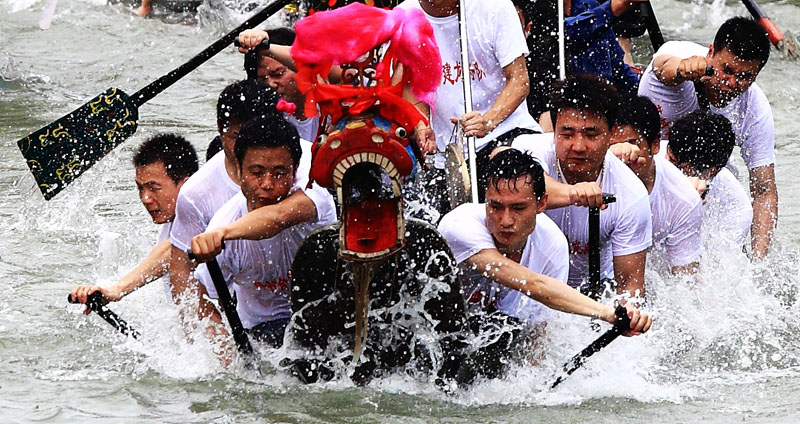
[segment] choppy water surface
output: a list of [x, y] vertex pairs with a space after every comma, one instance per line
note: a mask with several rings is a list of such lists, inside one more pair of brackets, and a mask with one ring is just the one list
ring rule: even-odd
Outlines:
[[[263, 374], [222, 370], [203, 343], [187, 345], [173, 310], [162, 298], [162, 288], [155, 283], [112, 307], [145, 335], [141, 341], [126, 340], [95, 316], [83, 317], [80, 307], [65, 304], [65, 296], [75, 283], [112, 283], [147, 253], [157, 233], [137, 199], [130, 162], [131, 148], [158, 131], [177, 131], [186, 135], [202, 153], [215, 131], [214, 106], [219, 91], [229, 82], [242, 77], [241, 56], [232, 49], [221, 54], [141, 108], [140, 131], [51, 202], [43, 202], [15, 145], [17, 139], [70, 111], [110, 86], [133, 92], [194, 55], [242, 17], [207, 4], [193, 26], [135, 17], [127, 7], [106, 5], [100, 0], [60, 0], [51, 30], [41, 31], [37, 24], [43, 3], [35, 0], [0, 0], [0, 193], [0, 280], [0, 422], [46, 421], [69, 422], [85, 419], [113, 422], [188, 421], [373, 422], [582, 421], [609, 422], [621, 419], [664, 422], [796, 421], [800, 415], [800, 313], [797, 302], [798, 278], [800, 189], [795, 186], [798, 179], [800, 84], [795, 78], [800, 64], [772, 59], [758, 80], [773, 105], [777, 130], [780, 222], [775, 252], [763, 265], [751, 266], [742, 258], [707, 254], [700, 286], [648, 274], [656, 325], [648, 336], [615, 341], [555, 391], [544, 390], [556, 368], [595, 337], [584, 320], [560, 315], [550, 327], [548, 355], [540, 367], [517, 369], [505, 380], [483, 383], [468, 392], [448, 397], [430, 385], [398, 376], [359, 389], [344, 381], [305, 387], [268, 366], [281, 354], [267, 355]], [[690, 3], [667, 0], [654, 4], [667, 39], [687, 39], [709, 44], [716, 27], [729, 16], [747, 13], [737, 2]], [[800, 31], [800, 13], [793, 3], [761, 5], [782, 28]], [[649, 53], [647, 44], [637, 44], [639, 57]]]

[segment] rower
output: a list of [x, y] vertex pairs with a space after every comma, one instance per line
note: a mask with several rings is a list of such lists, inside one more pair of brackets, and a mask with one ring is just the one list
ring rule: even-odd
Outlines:
[[671, 130], [669, 143], [666, 149], [666, 158], [688, 176], [695, 177], [707, 182], [711, 186], [704, 191], [703, 240], [719, 240], [730, 246], [733, 251], [741, 251], [746, 241], [753, 217], [753, 211], [746, 193], [736, 177], [725, 166], [733, 148], [735, 136], [729, 120], [721, 115], [699, 110], [689, 114], [675, 122]]
[[[615, 122], [618, 105], [617, 91], [611, 83], [593, 76], [583, 75], [568, 78], [554, 89], [551, 101], [551, 114], [554, 118], [555, 135], [529, 135], [520, 137], [512, 146], [531, 152], [550, 177], [546, 177], [549, 205], [546, 213], [560, 228], [570, 242], [570, 273], [568, 283], [573, 287], [588, 290], [588, 264], [589, 242], [587, 207], [602, 206], [602, 192], [615, 193], [617, 201], [607, 207], [601, 215], [600, 241], [602, 278], [619, 292], [641, 298], [645, 295], [644, 274], [647, 250], [652, 244], [650, 209], [647, 190], [633, 172], [608, 150], [611, 138], [611, 128]], [[556, 190], [566, 185], [568, 191]]]
[[[228, 240], [223, 251], [216, 258], [225, 280], [238, 296], [236, 308], [244, 327], [253, 338], [278, 348], [283, 342], [283, 333], [290, 316], [289, 297], [289, 270], [296, 252], [303, 240], [315, 227], [334, 221], [336, 217], [333, 199], [324, 189], [316, 185], [306, 190], [307, 178], [298, 175], [302, 155], [308, 162], [311, 154], [309, 143], [301, 141], [294, 126], [279, 116], [253, 118], [243, 125], [235, 144], [241, 190], [215, 213], [206, 231], [211, 232], [235, 221], [253, 210], [280, 204], [294, 191], [316, 192], [314, 207], [304, 210], [305, 221], [289, 226], [285, 225], [270, 237], [258, 240]], [[213, 284], [204, 284], [194, 301], [213, 322], [221, 322], [221, 315], [205, 297], [206, 292], [212, 299], [217, 297]], [[193, 252], [202, 255], [213, 248], [213, 236], [204, 233], [193, 238]], [[202, 264], [195, 273], [201, 275], [208, 270]], [[204, 283], [211, 278], [201, 278]]]
[[[495, 315], [490, 320], [499, 321], [503, 315], [524, 323], [532, 335], [541, 334], [550, 314], [549, 308], [575, 314], [594, 317], [613, 322], [613, 309], [595, 302], [564, 284], [569, 274], [569, 251], [567, 239], [555, 223], [543, 212], [548, 204], [543, 168], [528, 154], [515, 149], [507, 149], [495, 154], [489, 163], [489, 180], [486, 188], [487, 204], [463, 204], [443, 217], [439, 226], [463, 272], [464, 291], [471, 313], [481, 315]], [[651, 322], [648, 315], [628, 308], [636, 318], [627, 336], [647, 331]], [[504, 352], [505, 357], [512, 352]]]
[[[158, 134], [148, 139], [140, 145], [133, 157], [136, 184], [141, 202], [150, 215], [153, 222], [161, 226], [158, 242], [145, 259], [115, 284], [109, 287], [103, 287], [96, 285], [79, 285], [71, 291], [71, 300], [86, 303], [89, 295], [100, 291], [105, 302], [115, 302], [147, 284], [166, 275], [169, 269], [170, 249], [169, 234], [175, 214], [175, 206], [180, 188], [198, 168], [197, 153], [189, 141], [177, 134]], [[165, 283], [165, 289], [169, 299], [169, 284]], [[88, 305], [84, 312], [88, 314], [90, 310]]]
[[[657, 156], [660, 150], [660, 118], [657, 107], [646, 97], [628, 96], [621, 101], [616, 123], [612, 129], [611, 150], [630, 167], [643, 183], [648, 192], [652, 218], [654, 254], [665, 259], [672, 273], [696, 273], [702, 249], [702, 238], [703, 206], [699, 195], [694, 186], [680, 170], [662, 156]], [[630, 152], [634, 148], [636, 154]]]
[[742, 157], [748, 168], [754, 218], [751, 227], [751, 244], [753, 257], [760, 258], [768, 253], [778, 215], [778, 196], [774, 168], [775, 156], [774, 125], [771, 107], [766, 97], [755, 81], [769, 58], [770, 44], [768, 33], [754, 20], [742, 17], [735, 17], [726, 21], [718, 30], [713, 43], [709, 48], [690, 42], [667, 42], [659, 49], [642, 77], [639, 94], [650, 98], [659, 108], [663, 122], [663, 138], [668, 138], [669, 127], [680, 118], [701, 107], [723, 115], [731, 122]]

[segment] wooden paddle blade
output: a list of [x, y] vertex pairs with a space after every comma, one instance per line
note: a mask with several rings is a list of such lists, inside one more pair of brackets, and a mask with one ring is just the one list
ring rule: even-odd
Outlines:
[[124, 92], [115, 88], [110, 88], [71, 113], [61, 118], [20, 140], [17, 143], [45, 199], [50, 200], [80, 175], [114, 148], [136, 132], [138, 119], [138, 108]]

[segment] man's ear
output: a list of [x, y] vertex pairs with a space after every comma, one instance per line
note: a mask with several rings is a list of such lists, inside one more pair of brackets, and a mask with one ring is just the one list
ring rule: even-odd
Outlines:
[[189, 179], [189, 176], [187, 176], [182, 179], [176, 184], [178, 190], [180, 190], [180, 189], [185, 182]]
[[537, 207], [537, 211], [536, 209], [537, 214], [539, 213], [543, 213], [546, 209], [548, 198], [548, 197], [547, 193], [544, 193], [539, 201], [538, 200]]
[[650, 144], [650, 152], [652, 156], [653, 156], [657, 155], [660, 151], [661, 143], [660, 144], [660, 139], [659, 139], [654, 141], [654, 142]]

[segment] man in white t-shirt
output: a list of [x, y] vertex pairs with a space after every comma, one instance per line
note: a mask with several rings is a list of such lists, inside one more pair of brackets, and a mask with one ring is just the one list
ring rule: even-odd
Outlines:
[[496, 282], [469, 268], [476, 267], [481, 258], [502, 255], [532, 271], [560, 281], [567, 281], [569, 273], [569, 253], [567, 241], [560, 229], [543, 212], [547, 203], [543, 171], [531, 156], [516, 149], [509, 149], [498, 153], [490, 160], [489, 179], [486, 204], [463, 204], [444, 216], [438, 227], [453, 252], [455, 258], [464, 272], [462, 283], [465, 298], [471, 311], [489, 313], [497, 311], [516, 318], [532, 327], [545, 323], [549, 315], [548, 309], [525, 293], [508, 287], [509, 283], [502, 281]]
[[[288, 121], [296, 127], [301, 139], [311, 142], [315, 142], [319, 124], [319, 114], [310, 119], [305, 116], [305, 106], [306, 96], [300, 92], [295, 81], [296, 71], [267, 54], [260, 49], [254, 49], [245, 53], [245, 68], [250, 79], [256, 79], [265, 82], [277, 92], [284, 101], [294, 105], [293, 110], [285, 110]], [[255, 29], [250, 31], [256, 33], [264, 33], [271, 44], [286, 46], [291, 46], [295, 38], [295, 32], [289, 28], [276, 28], [266, 31]]]
[[[105, 302], [115, 302], [152, 281], [167, 275], [170, 256], [169, 232], [175, 216], [175, 206], [179, 191], [183, 185], [198, 168], [198, 159], [196, 151], [189, 141], [177, 134], [158, 134], [148, 139], [139, 146], [132, 159], [135, 169], [135, 179], [140, 199], [154, 223], [161, 226], [158, 242], [145, 259], [115, 284], [109, 287], [102, 287], [95, 285], [81, 285], [74, 288], [71, 293], [72, 299], [81, 303], [86, 303], [87, 297], [97, 291], [101, 293]], [[164, 286], [169, 296], [169, 283]], [[91, 312], [87, 306], [85, 313]]]
[[646, 97], [630, 96], [621, 101], [616, 123], [612, 131], [612, 152], [618, 147], [636, 146], [639, 160], [627, 163], [643, 183], [649, 194], [649, 201], [652, 215], [653, 251], [657, 256], [663, 256], [672, 273], [696, 271], [702, 248], [702, 239], [703, 207], [701, 199], [695, 187], [682, 172], [662, 156], [656, 156], [660, 149], [660, 117], [656, 106]]
[[[315, 228], [335, 220], [335, 207], [331, 195], [318, 185], [306, 190], [307, 178], [297, 178], [302, 155], [310, 155], [308, 143], [300, 140], [295, 128], [286, 120], [271, 118], [253, 118], [242, 127], [235, 146], [241, 190], [215, 213], [208, 226], [209, 231], [231, 223], [254, 210], [283, 202], [294, 191], [303, 190], [314, 202], [314, 213], [307, 221], [284, 228], [271, 237], [259, 240], [228, 240], [225, 248], [216, 258], [227, 284], [235, 290], [237, 301], [236, 308], [243, 325], [255, 338], [276, 347], [282, 344], [284, 330], [290, 316], [289, 293], [289, 271], [295, 254], [306, 236]], [[215, 286], [202, 277], [204, 283], [196, 300], [200, 308], [215, 322], [221, 322], [221, 315], [205, 297], [206, 291], [213, 299], [217, 296]], [[208, 272], [202, 264], [198, 269], [197, 274]]]
[[[645, 295], [644, 274], [647, 250], [652, 244], [651, 217], [647, 189], [630, 169], [608, 150], [618, 105], [618, 96], [615, 88], [607, 81], [592, 76], [585, 75], [568, 78], [555, 89], [550, 103], [556, 134], [530, 135], [519, 137], [512, 146], [532, 153], [552, 179], [548, 181], [548, 195], [558, 183], [574, 186], [599, 186], [602, 191], [616, 195], [616, 202], [609, 205], [600, 213], [600, 235], [601, 278], [608, 281], [615, 280], [617, 292], [626, 292], [632, 296], [641, 298]], [[573, 287], [588, 291], [588, 255], [589, 251], [588, 208], [580, 206], [557, 204], [555, 209], [549, 209], [545, 212], [559, 227], [568, 239], [570, 251], [570, 273], [568, 283]]]
[[[516, 149], [507, 149], [495, 154], [490, 160], [485, 204], [464, 204], [453, 210], [442, 219], [439, 228], [465, 273], [464, 294], [473, 313], [492, 313], [497, 311], [522, 321], [532, 329], [547, 321], [549, 314], [547, 307], [570, 313], [601, 318], [613, 323], [613, 315], [609, 306], [604, 306], [572, 289], [564, 283], [569, 275], [569, 257], [567, 241], [556, 225], [543, 212], [547, 204], [544, 173], [541, 166], [528, 154]], [[645, 314], [629, 308], [639, 318], [627, 336], [647, 331], [652, 320]]]
[[725, 165], [734, 145], [735, 136], [729, 121], [722, 115], [699, 111], [695, 111], [675, 122], [672, 128], [666, 154], [667, 159], [689, 176], [697, 177], [710, 182], [705, 197], [703, 225], [703, 240], [715, 239], [731, 245], [736, 252], [742, 248], [746, 240], [753, 216], [753, 210], [743, 187]]
[[[459, 120], [466, 136], [475, 136], [478, 153], [477, 164], [481, 198], [485, 187], [485, 171], [492, 148], [500, 144], [509, 144], [519, 132], [540, 132], [541, 128], [527, 111], [525, 99], [529, 91], [529, 83], [525, 61], [528, 50], [520, 25], [512, 25], [519, 20], [516, 10], [510, 0], [483, 1], [467, 0], [465, 18], [467, 24], [469, 64], [465, 67], [462, 61], [459, 32], [458, 0], [447, 0], [436, 2], [413, 0], [406, 0], [397, 7], [404, 8], [417, 8], [422, 10], [432, 25], [443, 63], [443, 76], [432, 118], [432, 128], [439, 152], [444, 152], [446, 145], [451, 142], [454, 126]], [[465, 114], [463, 79], [466, 75], [470, 76], [472, 93], [473, 112]], [[444, 155], [438, 153], [435, 163], [437, 169], [444, 169]]]
[[[678, 119], [699, 107], [695, 86], [707, 99], [712, 112], [720, 113], [730, 120], [743, 158], [749, 170], [750, 190], [754, 215], [751, 229], [753, 257], [760, 258], [767, 254], [778, 216], [778, 197], [774, 171], [775, 153], [774, 126], [771, 108], [763, 92], [754, 82], [768, 60], [771, 45], [766, 31], [752, 19], [737, 17], [725, 22], [718, 31], [713, 44], [707, 49], [697, 44], [688, 42], [670, 42], [662, 45], [640, 80], [639, 94], [649, 97], [660, 109], [666, 134], [669, 127]], [[706, 75], [707, 70], [713, 71], [711, 75]]]
[[[181, 308], [181, 318], [189, 329], [199, 312], [191, 303], [185, 308], [182, 302], [182, 296], [196, 294], [200, 284], [192, 274], [196, 266], [186, 253], [189, 249], [198, 250], [191, 245], [193, 237], [203, 232], [216, 211], [240, 190], [238, 180], [238, 166], [234, 152], [235, 143], [241, 126], [250, 118], [267, 116], [273, 119], [283, 119], [283, 115], [275, 109], [276, 95], [265, 83], [251, 80], [235, 82], [225, 88], [221, 94], [217, 106], [217, 122], [223, 149], [202, 167], [181, 188], [176, 205], [176, 216], [170, 234], [171, 249], [170, 258], [172, 297]], [[302, 192], [296, 192], [280, 204], [262, 208], [275, 215], [261, 223], [282, 229], [303, 221], [295, 221], [293, 211], [314, 207], [312, 201]], [[307, 171], [298, 170], [298, 175], [307, 175]]]

